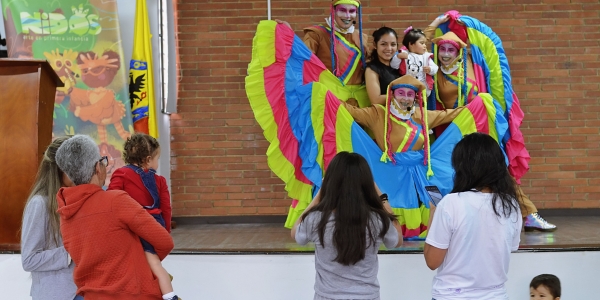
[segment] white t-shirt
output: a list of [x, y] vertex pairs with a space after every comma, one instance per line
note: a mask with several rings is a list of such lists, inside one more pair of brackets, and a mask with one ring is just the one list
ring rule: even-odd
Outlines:
[[[466, 192], [449, 194], [442, 199], [436, 209], [428, 235], [425, 243], [440, 249], [448, 249], [445, 258], [433, 280], [432, 297], [437, 300], [460, 299], [508, 299], [504, 285], [507, 279], [511, 251], [516, 251], [519, 245], [522, 220], [519, 210], [513, 211], [508, 219], [503, 214], [499, 217], [493, 212], [491, 199], [493, 194], [470, 191]], [[500, 198], [496, 204], [500, 213], [501, 211]]]

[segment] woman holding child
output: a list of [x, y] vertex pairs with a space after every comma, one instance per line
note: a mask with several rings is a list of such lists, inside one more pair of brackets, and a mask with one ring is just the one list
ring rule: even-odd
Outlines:
[[[372, 104], [380, 104], [385, 105], [387, 88], [390, 82], [411, 71], [406, 67], [410, 62], [411, 44], [417, 45], [421, 36], [426, 39], [425, 35], [421, 30], [409, 28], [405, 33], [405, 38], [403, 38], [404, 53], [398, 53], [398, 36], [395, 30], [384, 26], [373, 32], [373, 40], [375, 48], [371, 53], [365, 74], [365, 83], [370, 100]], [[443, 16], [435, 19], [427, 28], [434, 28], [447, 21], [447, 17]], [[416, 39], [407, 39], [406, 37], [416, 35]], [[413, 77], [419, 78], [418, 74], [412, 73]], [[428, 86], [427, 90], [429, 95], [430, 88]], [[427, 68], [423, 66], [419, 71]], [[402, 65], [403, 59], [407, 62]], [[414, 32], [421, 34], [412, 34]]]
[[386, 27], [382, 27], [373, 32], [373, 40], [375, 47], [371, 52], [365, 73], [365, 82], [368, 95], [372, 105], [379, 104], [385, 105], [386, 101], [387, 86], [395, 79], [400, 77], [399, 70], [390, 67], [390, 62], [398, 50], [398, 38], [397, 34], [392, 28]]
[[99, 299], [133, 299], [148, 300], [161, 299], [163, 295], [149, 265], [140, 242], [141, 237], [153, 246], [160, 260], [164, 259], [173, 247], [173, 241], [170, 235], [142, 206], [123, 191], [104, 191], [102, 187], [106, 178], [107, 157], [101, 157], [98, 147], [90, 137], [82, 135], [75, 135], [63, 143], [56, 152], [56, 163], [71, 180], [75, 186], [60, 189], [56, 197], [58, 204], [58, 213], [61, 219], [61, 231], [65, 248], [71, 255], [75, 264], [73, 279], [78, 288], [78, 293], [88, 300]]

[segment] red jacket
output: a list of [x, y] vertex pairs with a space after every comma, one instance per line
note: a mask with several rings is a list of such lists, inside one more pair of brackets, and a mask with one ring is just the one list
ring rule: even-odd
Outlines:
[[158, 283], [151, 271], [139, 239], [141, 237], [153, 245], [160, 260], [164, 259], [174, 247], [173, 240], [168, 232], [134, 200], [122, 191], [103, 191], [98, 185], [87, 184], [74, 187], [61, 188], [57, 195], [62, 235], [65, 248], [71, 256], [75, 265], [73, 279], [78, 288], [77, 293], [84, 296], [86, 300], [102, 300], [107, 299], [116, 300], [135, 299], [146, 300], [163, 298]]
[[[154, 202], [153, 198], [144, 185], [139, 174], [127, 167], [121, 167], [113, 172], [108, 189], [109, 190], [122, 190], [126, 192], [135, 200], [143, 206], [151, 206]], [[160, 208], [147, 210], [148, 213], [155, 214], [161, 214], [165, 222], [168, 232], [171, 232], [171, 223], [172, 211], [169, 192], [165, 177], [155, 174], [155, 178], [159, 194], [160, 202]]]

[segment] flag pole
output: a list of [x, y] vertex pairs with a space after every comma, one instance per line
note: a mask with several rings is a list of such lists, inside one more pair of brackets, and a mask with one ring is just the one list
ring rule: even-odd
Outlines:
[[162, 86], [161, 93], [161, 112], [167, 114], [171, 114], [168, 111], [168, 106], [169, 78], [168, 74], [169, 58], [169, 46], [168, 42], [169, 38], [168, 33], [168, 21], [167, 4], [168, 0], [160, 0], [159, 7], [160, 33], [160, 47], [161, 51], [160, 60], [161, 67], [160, 71], [161, 75], [161, 82]]
[[271, 20], [271, 0], [267, 0], [267, 6], [268, 20]]

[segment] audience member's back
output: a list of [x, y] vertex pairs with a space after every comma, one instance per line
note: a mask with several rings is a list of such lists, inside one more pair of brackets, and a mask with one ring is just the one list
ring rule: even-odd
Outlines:
[[368, 163], [363, 157], [356, 153], [340, 152], [330, 162], [320, 190], [292, 228], [291, 235], [301, 246], [311, 242], [315, 243], [315, 299], [379, 299], [380, 289], [377, 274], [379, 265], [377, 255], [379, 247], [382, 243], [388, 248], [399, 247], [402, 243], [401, 227], [393, 214], [393, 211], [387, 200], [387, 195], [381, 193], [375, 184]]
[[461, 299], [508, 299], [505, 285], [507, 278], [511, 251], [517, 251], [519, 244], [522, 221], [517, 200], [515, 184], [507, 169], [504, 157], [500, 147], [492, 137], [484, 134], [475, 133], [466, 136], [456, 145], [452, 155], [452, 164], [456, 173], [452, 192], [441, 200], [436, 208], [432, 204], [429, 230], [424, 249], [425, 260], [429, 268], [439, 270], [433, 279], [432, 294], [433, 298], [438, 300]]
[[59, 190], [57, 197], [61, 219], [61, 229], [65, 247], [75, 262], [74, 280], [78, 288], [78, 293], [84, 296], [86, 300], [101, 299], [161, 299], [161, 292], [146, 260], [139, 238], [142, 237], [154, 246], [159, 257], [163, 259], [173, 247], [173, 242], [168, 232], [149, 215], [137, 202], [121, 191], [103, 191], [101, 186], [106, 176], [106, 170], [96, 146], [90, 138], [82, 136], [74, 136], [57, 151], [57, 162], [76, 186]]

